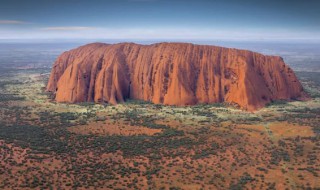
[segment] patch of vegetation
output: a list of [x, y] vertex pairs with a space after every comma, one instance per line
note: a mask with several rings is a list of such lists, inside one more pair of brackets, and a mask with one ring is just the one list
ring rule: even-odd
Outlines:
[[38, 153], [48, 154], [49, 152], [53, 151], [57, 153], [64, 153], [69, 152], [71, 147], [69, 147], [67, 143], [65, 141], [61, 141], [57, 136], [57, 134], [51, 134], [43, 128], [34, 126], [18, 126], [12, 125], [14, 126], [0, 126], [0, 139], [3, 139], [7, 141], [5, 142], [11, 143], [15, 143], [20, 146], [24, 148], [29, 148]]
[[231, 185], [229, 189], [232, 190], [238, 190], [245, 189], [246, 184], [250, 183], [251, 182], [255, 180], [253, 179], [255, 178], [251, 177], [251, 175], [246, 172], [244, 173], [243, 173], [241, 177], [239, 179], [237, 183]]
[[290, 156], [287, 151], [279, 149], [276, 149], [271, 152], [271, 158], [270, 163], [274, 165], [278, 165], [281, 161], [288, 162], [290, 161]]
[[266, 107], [279, 106], [284, 106], [288, 104], [288, 101], [286, 100], [273, 100], [273, 101], [267, 104]]
[[[117, 117], [122, 118], [126, 121], [129, 122], [130, 125], [135, 126], [142, 126], [155, 129], [168, 129], [168, 126], [160, 124], [156, 124], [154, 121], [158, 118], [154, 118], [153, 116], [146, 116], [145, 114], [141, 113], [136, 109], [132, 109], [134, 110], [127, 110], [124, 112], [117, 115]], [[114, 119], [116, 119], [115, 117]]]
[[17, 94], [4, 94], [0, 93], [0, 102], [15, 101], [21, 101], [25, 100], [25, 97], [20, 96]]
[[16, 85], [20, 85], [24, 83], [21, 82], [16, 80], [11, 80], [13, 81], [0, 81], [0, 89], [4, 89], [8, 86]]

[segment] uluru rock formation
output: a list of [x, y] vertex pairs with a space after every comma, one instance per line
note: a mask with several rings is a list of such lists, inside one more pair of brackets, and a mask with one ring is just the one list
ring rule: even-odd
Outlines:
[[110, 44], [98, 43], [93, 43], [66, 52], [59, 56], [54, 64], [46, 90], [55, 93], [55, 101], [60, 102], [67, 102], [71, 103], [82, 102], [108, 102], [112, 104], [124, 101], [129, 98], [150, 101], [157, 104], [178, 105], [190, 105], [206, 103], [226, 102], [238, 105], [242, 108], [251, 111], [261, 108], [271, 101], [279, 99], [291, 100], [304, 96], [303, 88], [291, 68], [286, 65], [280, 56], [267, 56], [250, 51], [212, 46], [183, 43], [161, 43], [149, 45], [142, 45], [131, 43]]

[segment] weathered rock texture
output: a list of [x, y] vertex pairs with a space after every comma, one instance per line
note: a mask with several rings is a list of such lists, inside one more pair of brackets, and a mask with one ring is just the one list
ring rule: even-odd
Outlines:
[[72, 103], [89, 101], [115, 103], [124, 101], [129, 98], [150, 101], [157, 104], [180, 105], [189, 105], [207, 103], [226, 102], [238, 105], [242, 108], [252, 111], [260, 108], [273, 100], [282, 99], [294, 99], [304, 96], [303, 88], [292, 70], [286, 65], [281, 57], [275, 56], [267, 56], [249, 51], [211, 46], [182, 43], [162, 43], [150, 45], [142, 45], [130, 43], [112, 44], [95, 43], [86, 45], [64, 53], [54, 63], [47, 88], [47, 90], [56, 93], [55, 101]]

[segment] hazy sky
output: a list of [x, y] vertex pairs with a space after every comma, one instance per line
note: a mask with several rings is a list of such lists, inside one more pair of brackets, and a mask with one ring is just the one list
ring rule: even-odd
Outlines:
[[0, 0], [0, 39], [73, 39], [77, 38], [90, 39], [199, 39], [208, 40], [212, 39], [247, 40], [307, 39], [320, 39], [320, 0], [194, 0], [79, 0]]

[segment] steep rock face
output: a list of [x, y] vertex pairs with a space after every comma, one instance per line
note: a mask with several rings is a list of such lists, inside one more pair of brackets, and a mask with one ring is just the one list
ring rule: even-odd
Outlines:
[[87, 101], [116, 103], [121, 102], [128, 98], [149, 101], [157, 104], [178, 105], [190, 105], [204, 103], [226, 102], [236, 104], [242, 108], [252, 111], [260, 108], [273, 100], [282, 99], [287, 100], [304, 96], [303, 88], [292, 70], [286, 65], [281, 57], [275, 56], [265, 56], [261, 54], [248, 51], [213, 46], [186, 44], [188, 43], [162, 43], [150, 45], [142, 45], [130, 43], [112, 44], [94, 43], [63, 53], [54, 64], [46, 90], [56, 93], [56, 101], [73, 103]]

